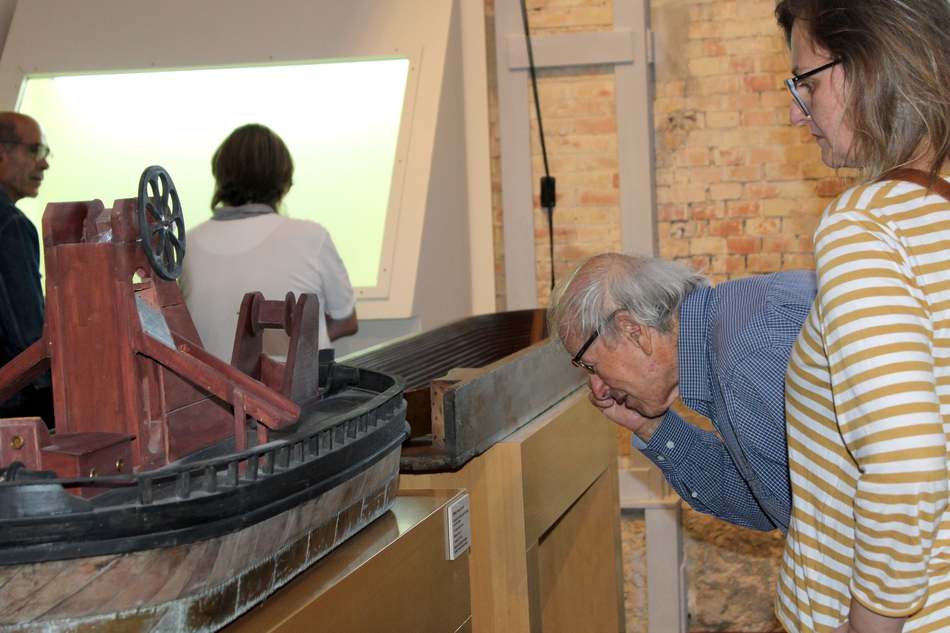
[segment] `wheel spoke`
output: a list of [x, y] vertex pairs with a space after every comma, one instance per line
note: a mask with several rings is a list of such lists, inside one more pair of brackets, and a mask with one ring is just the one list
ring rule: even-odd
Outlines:
[[171, 240], [167, 239], [170, 236], [166, 233], [163, 237], [162, 248], [162, 257], [166, 270], [170, 272], [175, 268], [175, 256]]
[[158, 221], [156, 222], [161, 223], [163, 219], [163, 216], [160, 211], [157, 207], [155, 203], [155, 198], [149, 200], [146, 204], [146, 209], [153, 220]]

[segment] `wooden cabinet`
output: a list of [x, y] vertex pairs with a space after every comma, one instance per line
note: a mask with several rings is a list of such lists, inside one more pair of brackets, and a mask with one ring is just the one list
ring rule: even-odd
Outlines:
[[475, 633], [602, 633], [624, 631], [616, 439], [615, 426], [594, 410], [586, 399], [586, 389], [579, 390], [467, 463], [457, 472], [400, 476], [401, 489], [463, 488], [470, 491], [472, 541], [470, 560], [472, 623]]

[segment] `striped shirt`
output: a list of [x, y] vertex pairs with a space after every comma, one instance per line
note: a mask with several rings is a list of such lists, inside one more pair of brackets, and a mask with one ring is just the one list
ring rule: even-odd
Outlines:
[[950, 629], [950, 512], [948, 508], [948, 442], [950, 438], [950, 202], [912, 183], [887, 181], [854, 187], [829, 206], [815, 234], [818, 296], [793, 351], [786, 379], [786, 416], [793, 509], [777, 592], [776, 613], [788, 631], [831, 631], [846, 619], [852, 597], [874, 612], [893, 617], [909, 617], [903, 631], [945, 631]]

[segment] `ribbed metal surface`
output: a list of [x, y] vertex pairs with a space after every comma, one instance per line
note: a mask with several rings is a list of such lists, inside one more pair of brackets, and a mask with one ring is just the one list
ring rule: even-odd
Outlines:
[[483, 367], [533, 344], [546, 336], [545, 309], [513, 311], [470, 317], [429, 331], [380, 345], [347, 357], [342, 363], [397, 375], [404, 380], [406, 392], [427, 387], [431, 381], [444, 375], [451, 369]]

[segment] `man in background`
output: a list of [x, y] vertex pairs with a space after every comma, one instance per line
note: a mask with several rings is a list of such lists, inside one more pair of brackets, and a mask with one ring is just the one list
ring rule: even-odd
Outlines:
[[[17, 208], [16, 203], [24, 197], [36, 197], [48, 166], [49, 151], [39, 124], [28, 116], [13, 112], [0, 112], [0, 366], [8, 362], [41, 337], [44, 323], [44, 301], [39, 269], [39, 243], [37, 231], [31, 221]], [[9, 400], [0, 404], [0, 417], [40, 416], [51, 426], [53, 420], [50, 380], [48, 374], [39, 378]]]
[[[816, 295], [815, 275], [810, 272], [796, 271], [738, 279], [711, 288], [704, 276], [677, 262], [611, 253], [590, 258], [554, 292], [549, 330], [557, 333], [575, 365], [590, 373], [590, 399], [609, 419], [633, 431], [633, 445], [656, 464], [681, 497], [695, 509], [742, 526], [763, 530], [787, 530], [791, 507], [784, 415], [784, 380], [790, 352]], [[711, 433], [685, 421], [698, 416], [717, 430]]]

